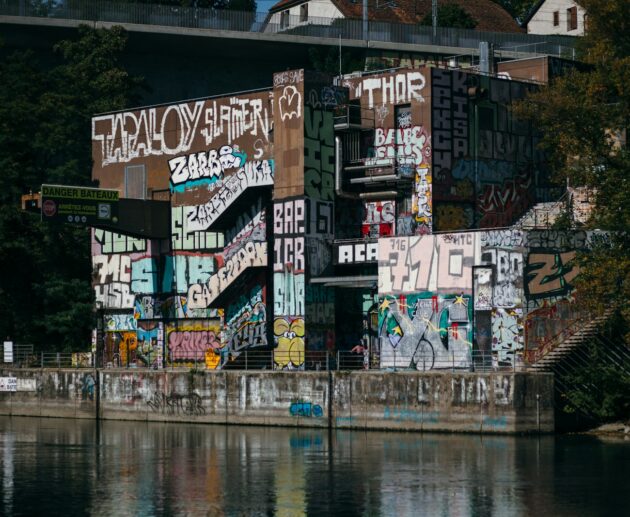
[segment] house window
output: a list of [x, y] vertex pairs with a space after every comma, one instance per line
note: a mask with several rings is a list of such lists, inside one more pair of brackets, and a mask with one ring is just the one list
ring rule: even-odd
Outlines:
[[553, 14], [553, 25], [555, 26], [559, 26], [559, 11], [554, 11]]
[[575, 6], [568, 9], [567, 10], [567, 31], [577, 30], [577, 7]]
[[139, 199], [146, 199], [146, 177], [145, 166], [143, 165], [133, 165], [125, 167], [124, 190], [126, 198]]
[[281, 12], [280, 27], [282, 28], [287, 28], [289, 25], [289, 10], [285, 10]]
[[308, 20], [308, 3], [305, 3], [300, 6], [300, 22], [307, 22]]

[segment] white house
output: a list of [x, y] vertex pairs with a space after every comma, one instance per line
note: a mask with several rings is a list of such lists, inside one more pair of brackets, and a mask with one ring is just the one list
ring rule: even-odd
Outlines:
[[525, 21], [528, 34], [548, 34], [578, 36], [584, 36], [585, 28], [587, 21], [587, 14], [584, 8], [577, 2], [573, 0], [541, 0], [533, 7]]
[[[363, 14], [363, 0], [280, 0], [270, 8], [266, 24], [265, 32], [277, 32], [307, 24], [330, 25], [338, 18], [361, 21]], [[431, 14], [432, 0], [368, 0], [368, 17], [370, 22], [387, 22], [399, 24], [418, 24], [426, 16]], [[440, 6], [447, 3], [459, 5], [476, 23], [476, 29], [482, 31], [511, 32], [522, 32], [521, 28], [506, 10], [492, 0], [440, 0]]]

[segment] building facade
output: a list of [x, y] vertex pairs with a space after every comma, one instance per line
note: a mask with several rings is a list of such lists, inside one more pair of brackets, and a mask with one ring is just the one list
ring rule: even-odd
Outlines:
[[336, 77], [299, 70], [276, 73], [270, 89], [101, 115], [92, 118], [93, 177], [104, 188], [118, 189], [124, 197], [170, 200], [171, 238], [147, 239], [94, 228], [92, 242], [95, 294], [104, 328], [99, 343], [105, 364], [152, 366], [204, 364], [208, 368], [228, 368], [258, 356], [261, 367], [280, 369], [316, 369], [329, 352], [355, 350], [364, 354], [366, 367], [467, 368], [476, 366], [513, 367], [528, 350], [540, 349], [574, 320], [572, 281], [579, 271], [570, 260], [594, 236], [523, 228], [522, 222], [535, 204], [552, 200], [562, 194], [549, 183], [544, 157], [537, 149], [538, 138], [531, 127], [512, 118], [510, 103], [524, 96], [532, 85], [455, 70], [422, 67]]
[[587, 23], [587, 13], [580, 3], [572, 0], [541, 0], [530, 12], [525, 22], [528, 34], [547, 34], [577, 36], [583, 36], [585, 32]]

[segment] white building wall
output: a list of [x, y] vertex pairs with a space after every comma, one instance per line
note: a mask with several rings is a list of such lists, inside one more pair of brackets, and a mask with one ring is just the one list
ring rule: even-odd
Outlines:
[[[293, 6], [288, 9], [289, 13], [289, 26], [284, 28], [290, 28], [307, 23], [323, 25], [327, 25], [331, 24], [333, 19], [339, 18], [343, 18], [342, 14], [333, 3], [328, 0], [317, 0], [309, 2], [305, 2], [308, 6], [308, 22], [300, 22], [301, 6], [305, 3]], [[274, 32], [279, 30], [283, 10], [273, 14], [270, 19], [269, 26], [265, 28], [265, 32]]]
[[[586, 12], [577, 2], [570, 0], [547, 0], [541, 6], [526, 26], [528, 34], [550, 34], [580, 36], [584, 35], [584, 25]], [[568, 16], [567, 9], [572, 7], [577, 7], [577, 30], [567, 31], [568, 21]], [[554, 27], [554, 12], [559, 12], [559, 24]]]

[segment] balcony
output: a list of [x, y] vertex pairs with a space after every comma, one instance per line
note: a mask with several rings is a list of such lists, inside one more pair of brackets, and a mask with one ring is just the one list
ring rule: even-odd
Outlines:
[[372, 131], [375, 127], [375, 119], [374, 110], [362, 107], [359, 103], [350, 102], [336, 107], [333, 119], [335, 132], [360, 131]]

